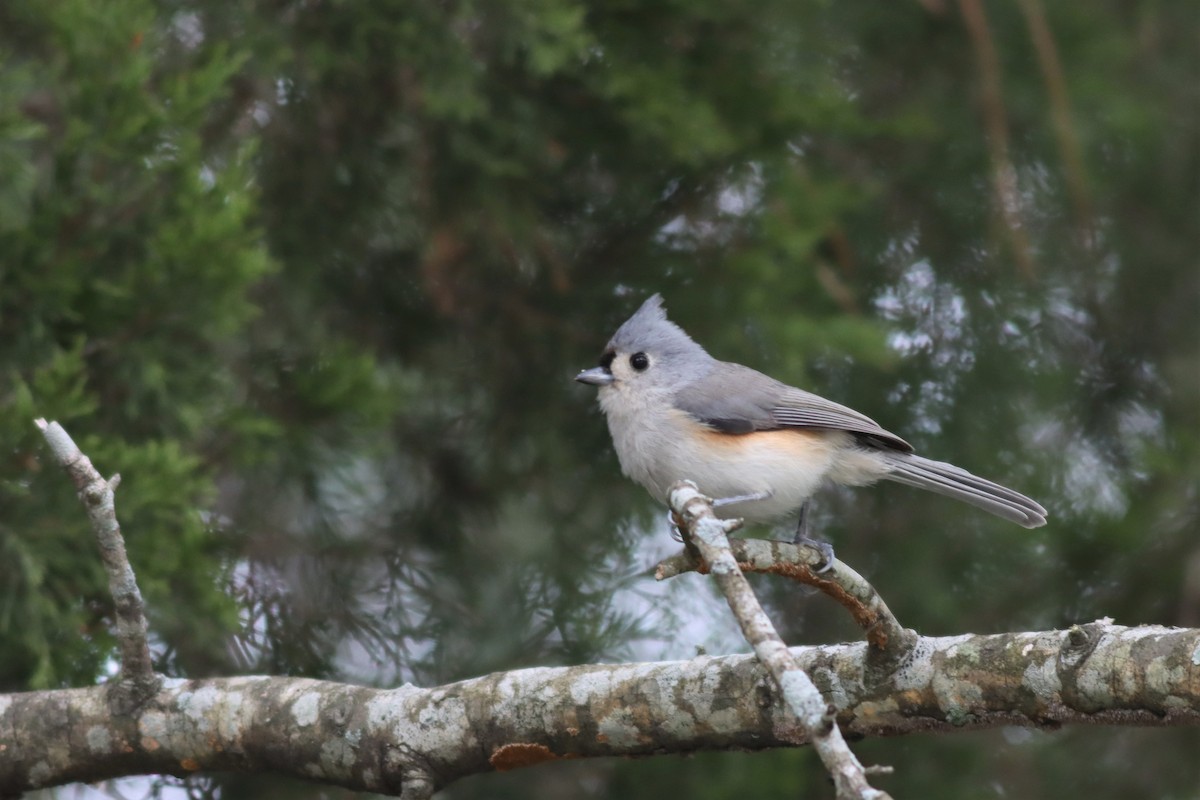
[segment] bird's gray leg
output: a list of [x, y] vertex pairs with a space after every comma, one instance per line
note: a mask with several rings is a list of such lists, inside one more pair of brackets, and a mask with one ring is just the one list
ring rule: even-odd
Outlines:
[[808, 513], [810, 502], [806, 500], [800, 507], [797, 526], [793, 539], [793, 543], [798, 544], [805, 542], [812, 541], [808, 535]]
[[772, 493], [768, 491], [760, 491], [758, 492], [715, 499], [711, 502], [714, 508], [738, 503], [762, 500], [769, 498]]
[[[711, 502], [714, 508], [737, 503], [754, 501], [766, 499], [771, 496], [771, 492], [761, 491], [760, 492], [715, 499]], [[668, 514], [668, 521], [672, 536], [677, 541], [682, 541], [682, 534], [675, 522], [673, 514], [669, 509]]]
[[823, 561], [816, 571], [821, 574], [831, 569], [834, 561], [834, 549], [830, 543], [809, 536], [808, 525], [808, 516], [810, 501], [805, 501], [800, 508], [797, 528], [792, 542], [797, 545], [804, 545], [814, 548], [821, 554]]
[[[797, 528], [792, 543], [799, 545], [805, 545], [816, 549], [822, 556], [822, 563], [815, 569], [819, 574], [831, 570], [834, 560], [834, 549], [830, 543], [808, 536], [808, 514], [810, 501], [806, 501], [800, 508]], [[747, 494], [715, 499], [711, 502], [714, 508], [734, 504], [768, 499], [772, 493], [767, 490]], [[672, 529], [676, 538], [680, 538], [678, 529], [671, 520]]]

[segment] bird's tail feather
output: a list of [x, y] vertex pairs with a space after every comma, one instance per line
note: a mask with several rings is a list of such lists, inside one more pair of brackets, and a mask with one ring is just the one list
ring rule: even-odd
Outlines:
[[888, 456], [889, 473], [885, 477], [890, 480], [941, 494], [968, 503], [1027, 528], [1039, 527], [1046, 523], [1047, 512], [1040, 504], [1017, 492], [972, 474], [952, 464], [930, 460], [916, 455], [896, 453]]

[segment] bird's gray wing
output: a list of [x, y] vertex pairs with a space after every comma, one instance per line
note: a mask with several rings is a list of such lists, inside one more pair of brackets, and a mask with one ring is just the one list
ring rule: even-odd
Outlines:
[[864, 438], [870, 443], [906, 453], [914, 450], [906, 441], [884, 429], [873, 420], [854, 410], [806, 391], [786, 385], [750, 368], [727, 362], [719, 362], [709, 373], [682, 388], [675, 396], [675, 405], [715, 429], [732, 434], [743, 434], [758, 430], [772, 430], [784, 428], [811, 428], [846, 431]]

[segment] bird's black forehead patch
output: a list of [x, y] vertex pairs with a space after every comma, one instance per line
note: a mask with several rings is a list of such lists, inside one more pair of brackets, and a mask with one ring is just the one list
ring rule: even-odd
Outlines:
[[599, 366], [607, 370], [611, 370], [611, 365], [615, 358], [616, 354], [614, 350], [610, 349], [603, 353], [599, 361]]

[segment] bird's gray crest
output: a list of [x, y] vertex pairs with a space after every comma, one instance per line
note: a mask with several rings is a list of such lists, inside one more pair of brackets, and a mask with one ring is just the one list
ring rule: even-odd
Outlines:
[[693, 355], [708, 355], [701, 346], [692, 340], [679, 326], [668, 320], [661, 295], [656, 293], [646, 300], [641, 306], [615, 333], [609, 343], [609, 347], [622, 352], [632, 352], [643, 351], [670, 356]]

